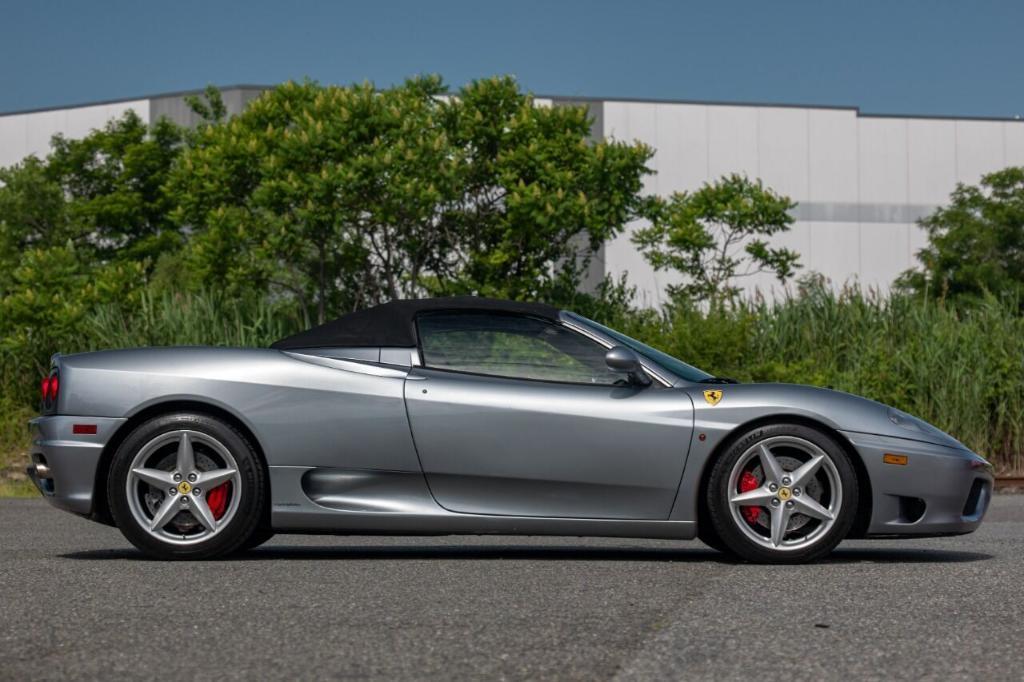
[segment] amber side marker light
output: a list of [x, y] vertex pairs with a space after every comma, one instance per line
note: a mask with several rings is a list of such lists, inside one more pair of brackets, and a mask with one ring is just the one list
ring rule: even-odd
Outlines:
[[907, 465], [909, 460], [909, 456], [889, 453], [885, 453], [883, 456], [883, 462], [887, 464], [898, 465]]

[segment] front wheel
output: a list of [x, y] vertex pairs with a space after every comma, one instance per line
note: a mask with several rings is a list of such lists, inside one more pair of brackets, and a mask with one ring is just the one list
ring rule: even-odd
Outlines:
[[846, 451], [830, 436], [816, 429], [796, 424], [776, 424], [755, 428], [735, 441], [714, 465], [705, 492], [708, 518], [714, 533], [729, 551], [748, 561], [771, 563], [796, 563], [813, 561], [827, 555], [846, 536], [855, 518], [858, 495], [857, 477]]
[[189, 413], [174, 413], [153, 418], [136, 427], [115, 452], [108, 480], [108, 496], [114, 521], [127, 539], [149, 555], [163, 559], [206, 559], [225, 555], [245, 546], [259, 530], [265, 504], [265, 474], [259, 458], [244, 436], [229, 424], [209, 415]]

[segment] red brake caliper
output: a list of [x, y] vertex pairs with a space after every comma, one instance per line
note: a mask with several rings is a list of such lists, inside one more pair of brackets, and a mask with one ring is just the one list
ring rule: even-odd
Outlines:
[[[760, 486], [756, 477], [749, 471], [745, 471], [740, 478], [738, 486], [741, 493], [755, 489]], [[756, 523], [759, 517], [762, 507], [746, 506], [741, 509], [742, 514], [748, 523], [752, 525]]]
[[208, 491], [206, 497], [207, 503], [215, 519], [219, 519], [225, 514], [230, 488], [230, 480]]

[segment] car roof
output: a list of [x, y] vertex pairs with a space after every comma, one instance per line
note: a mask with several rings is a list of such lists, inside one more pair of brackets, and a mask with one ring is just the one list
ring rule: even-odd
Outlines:
[[559, 316], [559, 309], [546, 304], [510, 301], [473, 296], [458, 296], [433, 298], [397, 300], [350, 313], [305, 331], [281, 339], [272, 344], [271, 348], [282, 350], [309, 348], [344, 347], [417, 347], [415, 316], [424, 312], [469, 311], [523, 314], [555, 321]]

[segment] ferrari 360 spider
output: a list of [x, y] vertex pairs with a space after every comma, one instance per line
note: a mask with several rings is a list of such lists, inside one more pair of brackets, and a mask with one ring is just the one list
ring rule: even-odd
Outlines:
[[838, 391], [798, 385], [742, 384], [719, 378], [584, 317], [541, 304], [457, 297], [392, 302], [349, 314], [261, 349], [197, 347], [130, 349], [55, 356], [42, 385], [42, 414], [30, 423], [34, 434], [29, 475], [47, 500], [61, 509], [117, 526], [130, 542], [149, 555], [169, 559], [209, 558], [256, 546], [276, 533], [564, 535], [683, 540], [698, 537], [712, 547], [752, 562], [805, 562], [825, 556], [844, 538], [963, 534], [979, 527], [994, 485], [990, 465], [952, 437], [913, 416], [870, 400]]

